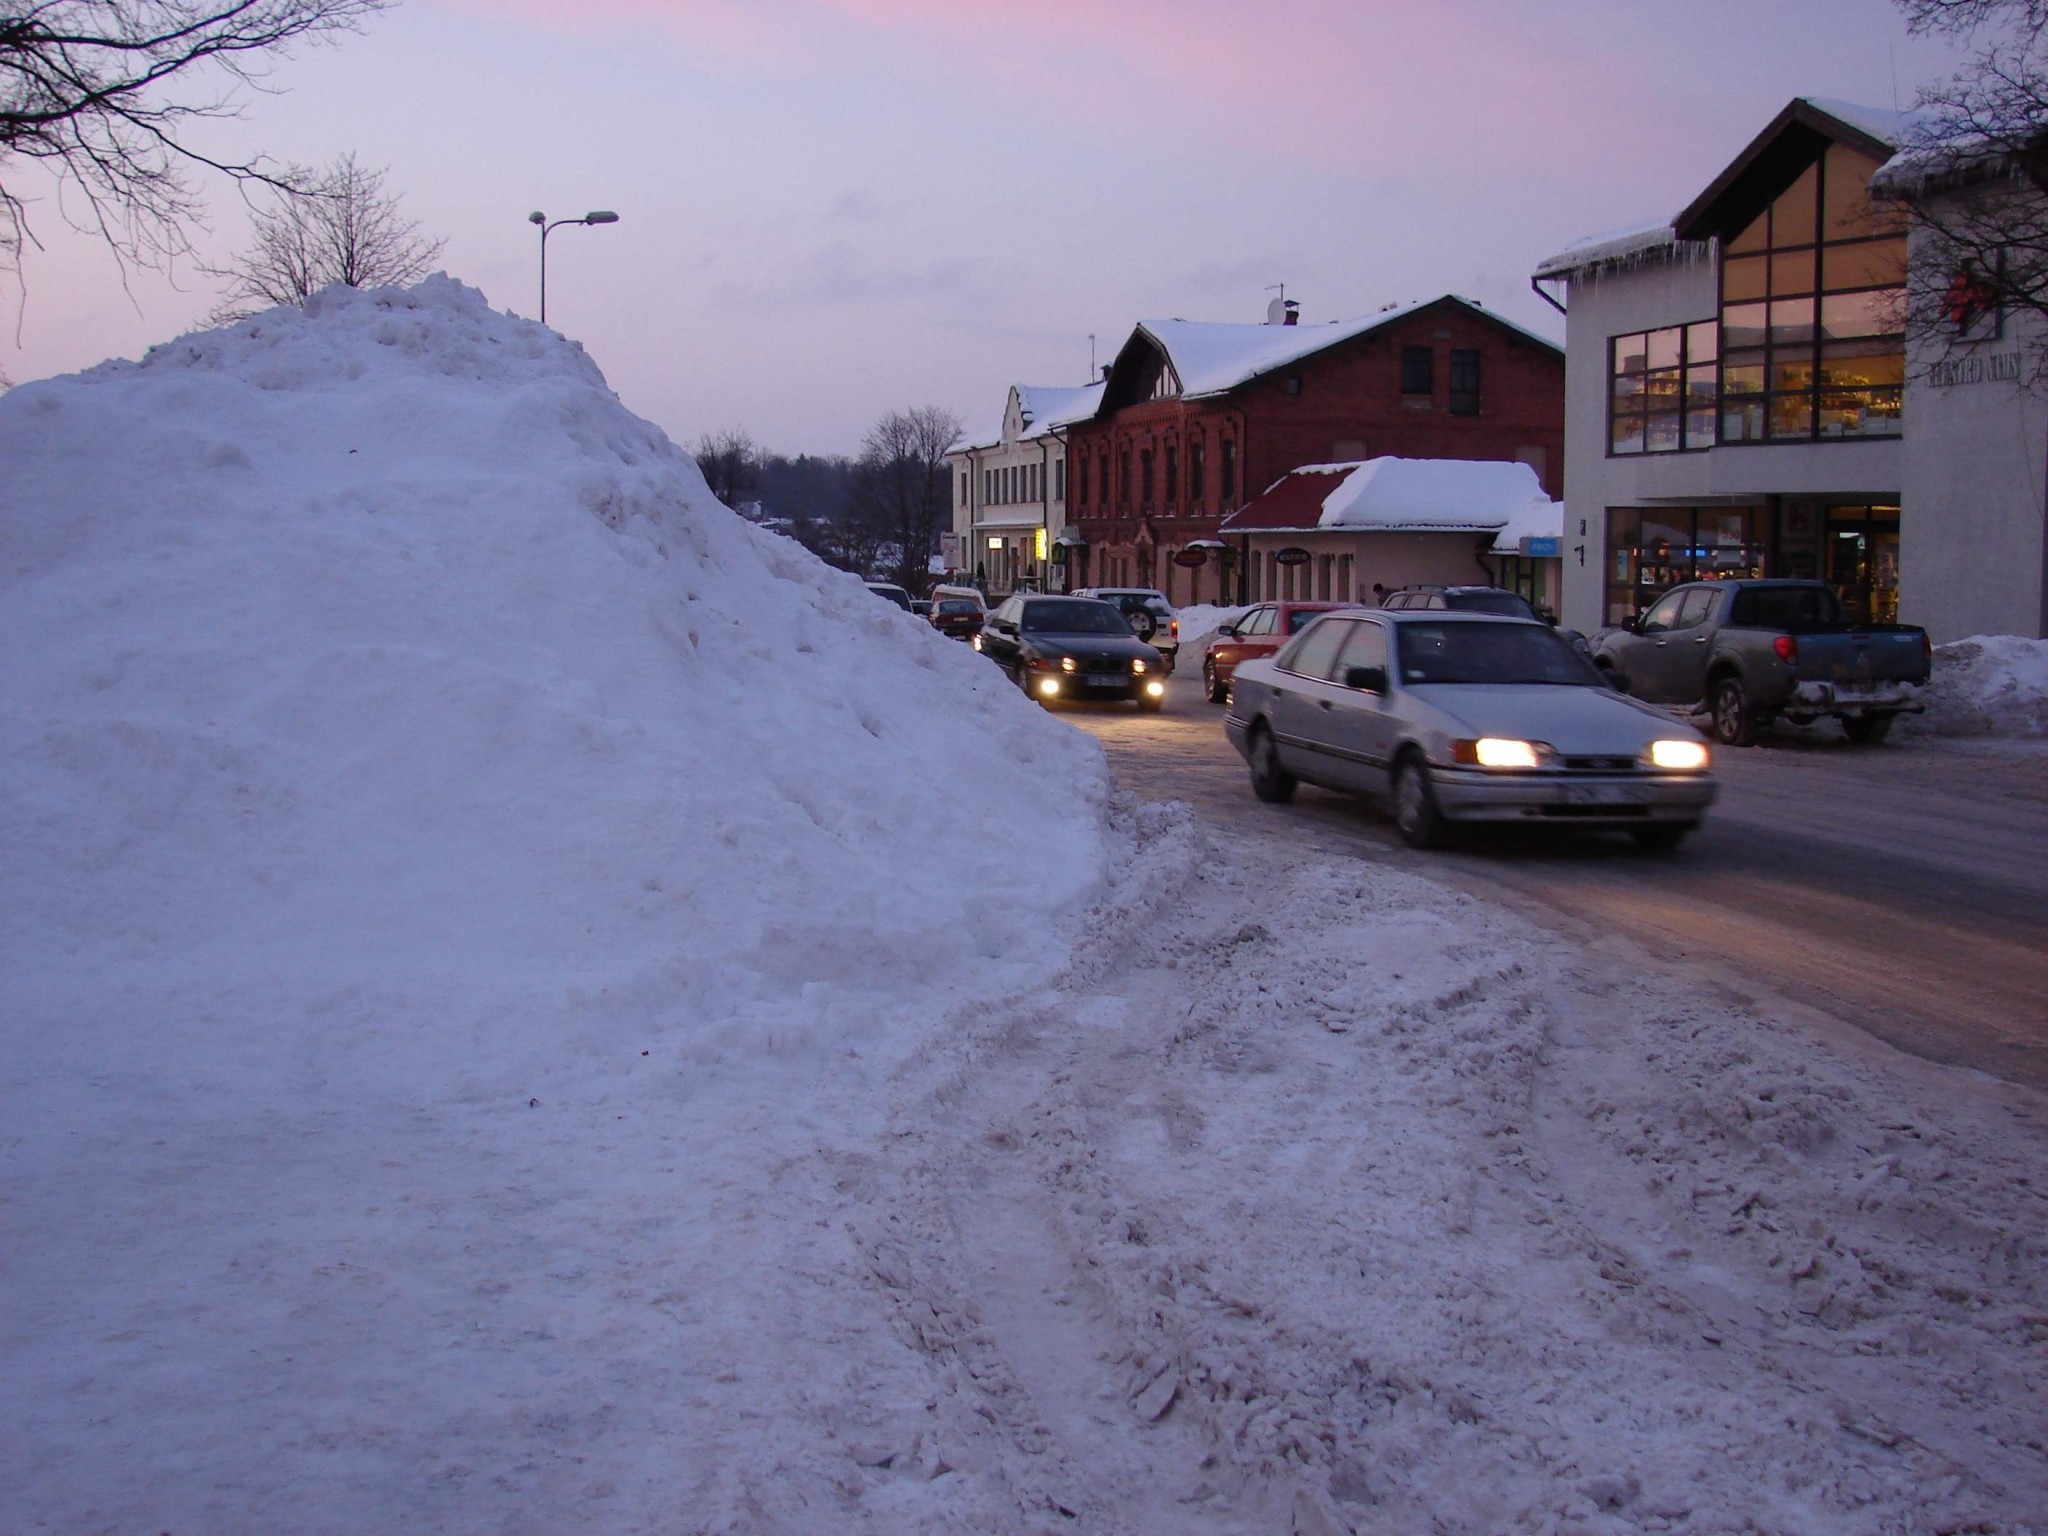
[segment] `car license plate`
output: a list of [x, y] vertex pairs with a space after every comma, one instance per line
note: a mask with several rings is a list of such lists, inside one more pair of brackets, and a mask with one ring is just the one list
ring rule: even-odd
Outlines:
[[1127, 688], [1127, 679], [1120, 676], [1090, 676], [1085, 679], [1088, 686], [1096, 688]]
[[1582, 805], [1629, 805], [1645, 803], [1649, 796], [1646, 786], [1623, 784], [1568, 784], [1562, 787], [1564, 803]]

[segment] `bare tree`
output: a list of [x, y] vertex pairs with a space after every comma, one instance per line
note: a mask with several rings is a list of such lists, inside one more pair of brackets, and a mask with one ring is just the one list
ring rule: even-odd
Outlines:
[[184, 175], [196, 166], [241, 181], [287, 186], [259, 160], [218, 160], [195, 149], [184, 137], [194, 120], [235, 115], [234, 89], [261, 85], [269, 62], [299, 41], [353, 28], [392, 0], [0, 0], [0, 269], [16, 269], [24, 245], [35, 243], [26, 204], [7, 168], [15, 158], [43, 162], [83, 194], [86, 227], [97, 232], [120, 257], [149, 264], [187, 251], [187, 229], [200, 217], [200, 202]]
[[[1901, 161], [1886, 171], [1873, 190], [1904, 199], [1911, 209], [1915, 248], [1908, 279], [1906, 326], [1920, 354], [1936, 361], [1995, 334], [2007, 315], [2030, 315], [2048, 323], [2048, 0], [1899, 0], [1913, 31], [1945, 35], [1974, 46], [1975, 52], [1953, 77], [1920, 93], [1920, 114]], [[2036, 357], [2024, 382], [2048, 388], [2048, 363]]]
[[886, 413], [865, 436], [856, 465], [855, 513], [874, 522], [895, 546], [896, 579], [912, 591], [922, 591], [927, 581], [929, 558], [937, 550], [940, 528], [950, 519], [951, 473], [944, 459], [963, 434], [960, 418], [939, 406], [926, 406]]
[[762, 451], [744, 429], [731, 427], [699, 437], [692, 451], [699, 468], [712, 492], [726, 506], [738, 510], [747, 493], [755, 488], [760, 478]]
[[272, 193], [272, 203], [254, 213], [251, 246], [228, 267], [203, 269], [230, 284], [214, 320], [235, 319], [264, 308], [300, 302], [333, 283], [359, 288], [410, 283], [426, 273], [445, 243], [421, 236], [417, 223], [400, 215], [397, 195], [384, 191], [385, 171], [365, 169], [351, 152], [338, 158], [324, 172], [293, 171], [290, 179], [296, 191]]

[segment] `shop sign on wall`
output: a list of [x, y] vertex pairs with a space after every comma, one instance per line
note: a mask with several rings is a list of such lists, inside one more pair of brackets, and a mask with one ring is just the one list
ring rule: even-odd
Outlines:
[[2023, 375], [2021, 351], [2016, 350], [1937, 360], [1927, 365], [1924, 381], [1932, 387], [1941, 388], [1992, 382], [2019, 382]]

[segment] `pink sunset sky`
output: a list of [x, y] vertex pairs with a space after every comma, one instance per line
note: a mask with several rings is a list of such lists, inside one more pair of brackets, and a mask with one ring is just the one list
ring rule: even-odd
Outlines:
[[[1908, 36], [1890, 0], [1551, 0], [1225, 4], [1218, 0], [1044, 0], [1030, 6], [902, 0], [406, 0], [356, 36], [285, 59], [239, 120], [206, 128], [206, 148], [317, 163], [349, 150], [388, 173], [409, 214], [447, 242], [441, 265], [506, 309], [536, 312], [537, 236], [525, 216], [617, 209], [617, 226], [559, 230], [549, 241], [549, 320], [587, 346], [627, 404], [684, 442], [735, 425], [782, 452], [849, 452], [882, 410], [931, 403], [954, 409], [973, 429], [997, 417], [1008, 383], [1083, 383], [1093, 334], [1106, 361], [1140, 317], [1257, 320], [1280, 282], [1310, 322], [1363, 314], [1389, 303], [1457, 291], [1557, 338], [1562, 324], [1527, 288], [1534, 263], [1581, 235], [1676, 211], [1795, 94], [1892, 107], [1953, 65], [1949, 50]], [[43, 246], [24, 262], [25, 295], [9, 280], [0, 369], [17, 383], [140, 351], [203, 323], [217, 296], [198, 270], [123, 272], [101, 246], [67, 230], [59, 188], [19, 177]], [[215, 184], [203, 253], [225, 260], [245, 232], [238, 194]]]

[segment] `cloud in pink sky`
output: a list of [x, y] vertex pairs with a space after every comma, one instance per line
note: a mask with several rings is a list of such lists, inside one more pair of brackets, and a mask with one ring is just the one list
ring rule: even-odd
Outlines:
[[[1554, 336], [1561, 326], [1526, 286], [1534, 262], [1584, 233], [1671, 212], [1691, 198], [1792, 95], [1809, 92], [1889, 105], [1940, 70], [1888, 0], [1552, 0], [1264, 0], [1039, 0], [1029, 7], [930, 0], [406, 0], [340, 44], [293, 56], [216, 147], [315, 163], [347, 149], [380, 166], [445, 248], [447, 269], [504, 305], [532, 312], [536, 251], [526, 213], [616, 206], [623, 222], [600, 232], [565, 231], [550, 251], [550, 320], [588, 346], [626, 400], [683, 440], [731, 424], [787, 450], [847, 450], [883, 408], [936, 401], [977, 422], [996, 413], [1008, 382], [1080, 382], [1093, 336], [1104, 357], [1145, 316], [1256, 319], [1281, 281], [1314, 321], [1456, 290]], [[90, 237], [71, 234], [45, 194], [19, 328], [0, 338], [0, 368], [18, 381], [130, 354], [201, 323], [214, 299], [202, 275], [120, 274]], [[216, 218], [202, 253], [218, 263], [246, 225], [233, 190], [206, 182]]]
[[[1096, 127], [1106, 148], [1121, 142], [1176, 144], [1241, 160], [1276, 154], [1326, 167], [1370, 171], [1447, 161], [1470, 166], [1484, 147], [1488, 174], [1523, 174], [1541, 142], [1516, 124], [1540, 112], [1551, 131], [1594, 140], [1622, 128], [1591, 79], [1612, 65], [1565, 8], [1440, 0], [1427, 4], [1298, 0], [1255, 9], [1227, 0], [1044, 0], [1030, 7], [927, 0], [438, 0], [445, 6], [571, 36], [623, 35], [666, 39], [700, 67], [722, 66], [789, 78], [888, 68], [951, 90], [983, 109], [1020, 110]], [[1019, 117], [1013, 131], [1027, 142], [1035, 122]]]

